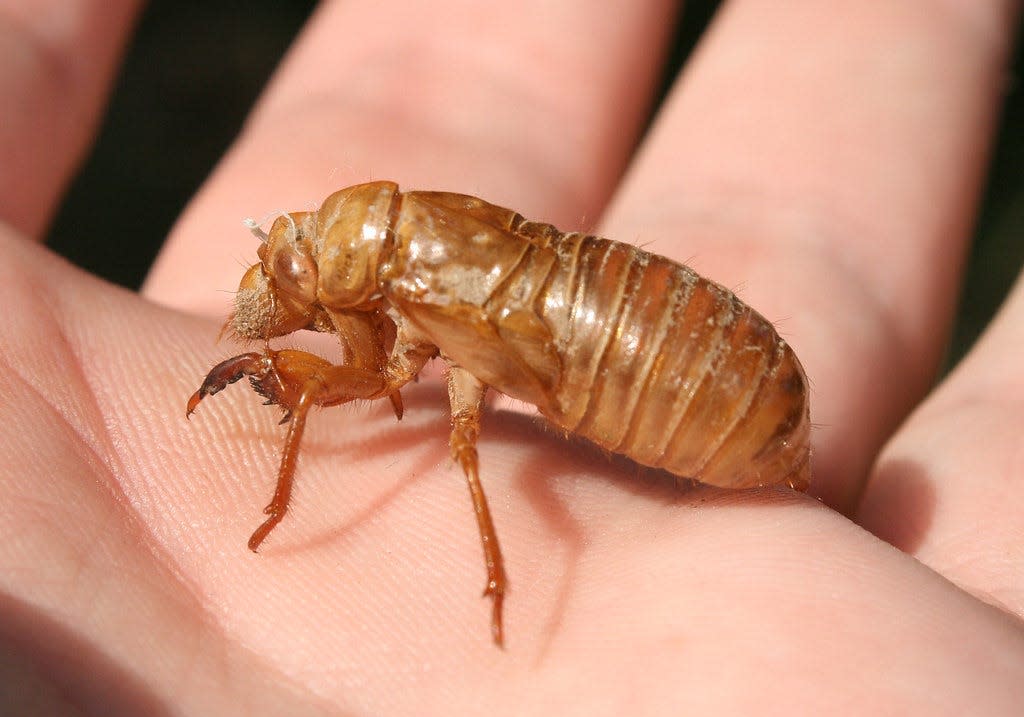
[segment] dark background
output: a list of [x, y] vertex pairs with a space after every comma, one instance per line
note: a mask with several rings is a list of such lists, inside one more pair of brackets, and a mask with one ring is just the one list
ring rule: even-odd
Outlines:
[[[137, 288], [178, 214], [232, 140], [270, 73], [317, 3], [310, 1], [250, 0], [242, 13], [234, 3], [185, 3], [157, 0], [149, 3], [130, 47], [96, 146], [69, 191], [49, 234], [48, 245], [75, 263], [120, 285]], [[1018, 48], [1008, 86], [1001, 131], [991, 166], [961, 302], [961, 311], [949, 357], [951, 363], [967, 349], [993, 314], [1024, 263], [1024, 97], [1020, 84], [1023, 52]], [[687, 1], [663, 80], [666, 89], [719, 4], [712, 0]], [[113, 206], [117, 207], [117, 224], [110, 221]]]

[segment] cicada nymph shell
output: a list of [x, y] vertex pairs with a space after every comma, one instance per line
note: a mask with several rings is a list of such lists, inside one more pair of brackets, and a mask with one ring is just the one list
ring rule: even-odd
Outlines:
[[783, 484], [804, 491], [810, 479], [807, 377], [793, 352], [768, 321], [726, 289], [678, 263], [627, 244], [553, 228], [469, 195], [422, 191], [400, 192], [394, 182], [380, 181], [348, 187], [328, 197], [318, 211], [284, 214], [261, 239], [258, 262], [244, 274], [227, 329], [240, 338], [265, 341], [302, 329], [335, 334], [345, 359], [338, 365], [303, 351], [269, 349], [234, 356], [213, 368], [187, 405], [189, 415], [204, 397], [247, 375], [258, 393], [284, 409], [289, 426], [274, 498], [249, 544], [254, 551], [286, 512], [306, 415], [312, 406], [333, 406], [357, 399], [389, 398], [398, 419], [403, 414], [400, 392], [432, 357], [445, 361], [452, 418], [451, 451], [468, 480], [484, 548], [494, 641], [502, 643], [501, 609], [507, 583], [496, 534], [479, 477], [476, 446], [484, 395], [490, 388], [531, 404], [558, 427], [643, 464], [716, 486], [738, 488]]

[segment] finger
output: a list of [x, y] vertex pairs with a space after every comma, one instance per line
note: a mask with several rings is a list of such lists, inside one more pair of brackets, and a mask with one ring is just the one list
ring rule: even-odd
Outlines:
[[881, 454], [858, 515], [866, 527], [969, 590], [1024, 616], [1024, 532], [1021, 517], [1024, 512], [1024, 453], [1021, 438], [1024, 433], [1024, 379], [1019, 358], [1024, 354], [1024, 277], [1020, 279], [999, 315], [970, 354], [905, 424]]
[[742, 286], [741, 297], [772, 318], [803, 360], [811, 381], [815, 484], [812, 489], [832, 505], [851, 508], [877, 448], [915, 399], [926, 389], [943, 345], [996, 107], [1003, 87], [1011, 3], [767, 2], [763, 0], [738, 0], [726, 6], [667, 103], [608, 217], [607, 234], [632, 237], [694, 264], [695, 268], [729, 286]]
[[239, 257], [252, 257], [255, 245], [238, 224], [242, 217], [279, 210], [313, 208], [330, 192], [353, 183], [386, 177], [406, 188], [446, 189], [474, 193], [532, 216], [574, 226], [592, 220], [610, 192], [639, 131], [666, 39], [673, 4], [665, 0], [640, 3], [616, 0], [595, 13], [585, 0], [551, 4], [542, 0], [493, 6], [449, 0], [438, 3], [333, 3], [323, 6], [288, 56], [238, 142], [189, 209], [164, 248], [143, 289], [149, 296], [176, 306], [222, 314], [225, 301], [215, 290], [236, 288]]
[[139, 4], [131, 0], [80, 0], [42, 3], [23, 0], [0, 0], [0, 94], [3, 98], [0, 123], [0, 218], [27, 235], [39, 237], [65, 184], [91, 138], [112, 77], [113, 70]]

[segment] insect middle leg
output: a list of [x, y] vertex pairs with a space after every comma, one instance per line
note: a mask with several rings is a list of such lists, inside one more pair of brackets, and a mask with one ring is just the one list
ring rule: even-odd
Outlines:
[[[346, 363], [357, 367], [382, 371], [386, 369], [388, 361], [385, 345], [389, 341], [394, 344], [395, 325], [379, 312], [346, 312], [327, 309], [327, 313], [341, 342], [346, 358]], [[401, 420], [404, 410], [400, 392], [396, 391], [388, 396], [397, 419]]]
[[487, 386], [463, 369], [452, 366], [448, 375], [448, 389], [451, 408], [452, 431], [450, 437], [450, 446], [452, 455], [462, 468], [467, 480], [477, 520], [487, 571], [487, 583], [483, 594], [493, 599], [491, 629], [494, 642], [500, 646], [503, 644], [502, 613], [503, 598], [508, 586], [497, 536], [479, 476], [476, 443], [479, 435], [482, 406]]

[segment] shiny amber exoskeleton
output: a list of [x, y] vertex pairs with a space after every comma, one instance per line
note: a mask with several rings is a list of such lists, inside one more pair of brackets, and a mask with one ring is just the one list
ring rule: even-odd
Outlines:
[[240, 338], [268, 340], [303, 328], [336, 334], [341, 342], [345, 361], [337, 366], [306, 352], [270, 350], [236, 356], [216, 366], [188, 402], [189, 415], [204, 397], [247, 375], [258, 393], [286, 409], [289, 430], [269, 517], [248, 542], [254, 551], [286, 512], [306, 413], [313, 405], [330, 406], [356, 399], [389, 398], [399, 419], [402, 414], [400, 391], [430, 359], [439, 356], [447, 363], [452, 418], [451, 451], [467, 476], [480, 528], [488, 574], [487, 594], [493, 597], [492, 632], [502, 642], [501, 609], [506, 580], [496, 536], [478, 474], [476, 443], [484, 394], [489, 387], [532, 404], [554, 424], [641, 463], [713, 485], [732, 488], [784, 484], [805, 491], [809, 480], [809, 426], [807, 381], [799, 361], [766, 319], [721, 287], [680, 264], [629, 245], [577, 233], [566, 233], [471, 196], [440, 192], [399, 192], [396, 183], [382, 181], [353, 186], [329, 196], [318, 211], [282, 215], [262, 238], [259, 260], [243, 277], [228, 328]]

